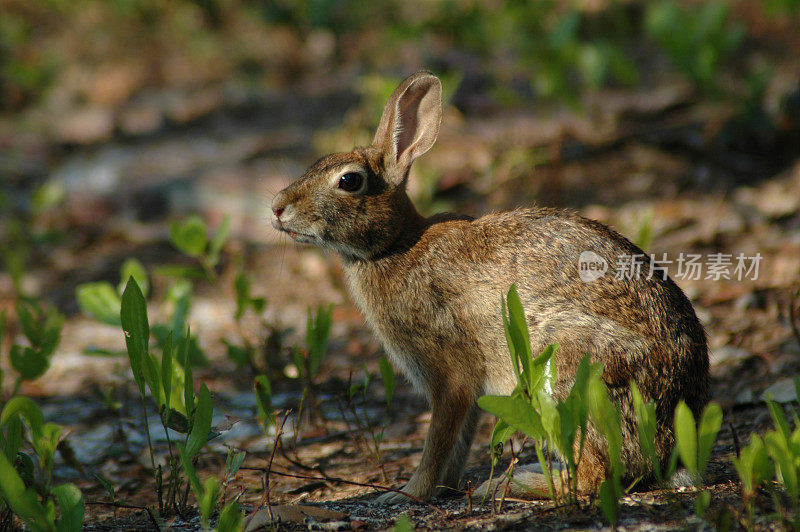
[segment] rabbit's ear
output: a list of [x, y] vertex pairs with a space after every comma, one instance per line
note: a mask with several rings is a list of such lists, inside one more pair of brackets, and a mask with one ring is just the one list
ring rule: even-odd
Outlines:
[[387, 173], [399, 180], [404, 180], [412, 162], [431, 148], [437, 138], [441, 122], [442, 108], [442, 88], [439, 79], [429, 72], [419, 72], [404, 80], [390, 97], [385, 107], [373, 141], [372, 146], [381, 150], [387, 170], [395, 170]]

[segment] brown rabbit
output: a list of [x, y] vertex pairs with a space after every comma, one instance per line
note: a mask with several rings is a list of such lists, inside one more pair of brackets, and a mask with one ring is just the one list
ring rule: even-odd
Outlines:
[[[532, 208], [490, 214], [477, 219], [445, 213], [426, 218], [418, 213], [405, 191], [411, 163], [431, 148], [437, 137], [441, 120], [441, 85], [437, 76], [421, 71], [404, 80], [388, 100], [371, 146], [320, 158], [301, 178], [274, 197], [272, 225], [296, 241], [333, 249], [341, 256], [349, 290], [393, 361], [432, 405], [432, 417], [419, 466], [403, 490], [423, 500], [435, 495], [439, 486], [457, 487], [480, 413], [475, 400], [483, 394], [507, 394], [516, 386], [502, 323], [500, 299], [515, 282], [528, 320], [533, 351], [537, 353], [552, 342], [561, 345], [554, 359], [558, 378], [553, 394], [562, 398], [569, 389], [580, 359], [587, 353], [604, 364], [603, 378], [621, 411], [623, 441], [622, 456], [630, 479], [649, 473], [640, 451], [628, 382], [635, 381], [646, 400], [655, 400], [658, 420], [656, 448], [662, 462], [668, 458], [673, 443], [672, 414], [680, 398], [698, 415], [709, 395], [706, 336], [689, 301], [672, 280], [650, 270], [651, 263], [634, 244], [602, 224], [563, 210]], [[593, 491], [606, 476], [608, 462], [602, 437], [590, 426], [578, 472], [580, 491]], [[614, 266], [621, 257], [634, 257], [641, 274], [620, 277], [611, 271], [582, 280], [578, 262], [585, 251], [595, 260]], [[543, 486], [541, 474], [519, 475], [535, 489]], [[387, 503], [409, 500], [399, 493], [385, 493], [377, 500]]]

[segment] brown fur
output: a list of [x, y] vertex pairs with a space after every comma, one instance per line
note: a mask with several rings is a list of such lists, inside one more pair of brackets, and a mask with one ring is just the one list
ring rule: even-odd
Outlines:
[[[418, 469], [403, 490], [422, 499], [433, 496], [438, 485], [457, 486], [478, 419], [477, 398], [484, 393], [509, 394], [515, 384], [501, 319], [500, 299], [515, 282], [526, 312], [534, 353], [553, 343], [561, 344], [555, 360], [558, 378], [553, 394], [563, 398], [569, 390], [579, 361], [585, 353], [604, 364], [603, 376], [612, 398], [621, 408], [624, 462], [630, 479], [650, 472], [639, 451], [628, 381], [635, 380], [645, 398], [656, 402], [658, 420], [657, 451], [662, 461], [668, 458], [673, 442], [671, 424], [674, 407], [683, 398], [697, 416], [708, 398], [708, 361], [705, 335], [686, 296], [670, 279], [653, 278], [615, 279], [613, 270], [593, 282], [581, 282], [577, 268], [579, 253], [590, 249], [613, 266], [620, 255], [643, 254], [634, 244], [604, 225], [563, 210], [532, 208], [490, 214], [477, 219], [447, 214], [424, 218], [416, 210], [404, 190], [410, 164], [434, 144], [441, 114], [441, 85], [432, 74], [420, 72], [405, 80], [389, 99], [372, 146], [323, 158], [273, 200], [273, 225], [297, 240], [335, 249], [342, 257], [349, 290], [394, 363], [428, 399], [432, 407], [431, 424]], [[580, 490], [591, 491], [604, 479], [608, 462], [601, 436], [590, 426], [579, 471]], [[366, 181], [361, 190], [350, 193], [338, 188], [338, 177], [348, 172], [359, 172]], [[385, 493], [381, 502], [399, 502], [403, 496]], [[649, 259], [643, 258], [642, 272], [648, 273]]]

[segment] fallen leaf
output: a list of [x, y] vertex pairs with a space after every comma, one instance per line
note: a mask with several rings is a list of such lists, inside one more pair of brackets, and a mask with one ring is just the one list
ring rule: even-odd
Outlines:
[[[346, 518], [348, 514], [330, 510], [314, 506], [302, 505], [274, 505], [269, 508], [265, 507], [259, 509], [251, 514], [247, 520], [245, 528], [246, 532], [254, 531], [271, 524], [283, 522], [290, 522], [303, 525], [308, 516], [318, 521], [339, 520]], [[270, 516], [270, 510], [271, 508], [272, 518]]]

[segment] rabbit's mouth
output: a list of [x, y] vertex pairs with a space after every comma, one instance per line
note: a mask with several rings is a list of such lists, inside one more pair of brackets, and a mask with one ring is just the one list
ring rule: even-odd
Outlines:
[[316, 242], [316, 238], [312, 235], [301, 233], [295, 231], [281, 228], [281, 230], [287, 234], [293, 241], [303, 243], [312, 243]]

